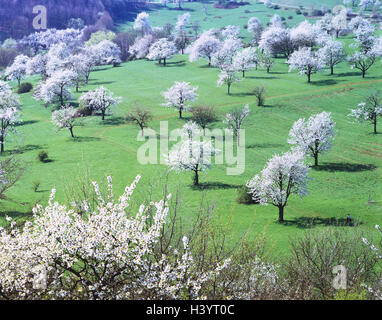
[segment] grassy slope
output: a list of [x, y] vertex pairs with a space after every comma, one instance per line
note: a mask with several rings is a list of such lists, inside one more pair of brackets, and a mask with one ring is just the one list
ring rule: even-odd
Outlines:
[[[363, 222], [366, 228], [371, 229], [375, 223], [381, 223], [382, 185], [380, 181], [382, 170], [382, 144], [381, 135], [373, 135], [371, 125], [354, 125], [346, 118], [350, 108], [356, 106], [370, 90], [382, 87], [381, 62], [372, 68], [364, 80], [344, 63], [335, 70], [336, 75], [330, 76], [325, 72], [313, 76], [313, 84], [307, 84], [305, 78], [295, 73], [289, 73], [283, 58], [279, 59], [272, 72], [268, 74], [262, 70], [248, 72], [246, 79], [232, 88], [232, 96], [227, 96], [225, 88], [216, 87], [218, 70], [206, 67], [206, 61], [190, 64], [186, 56], [175, 56], [166, 67], [158, 66], [155, 62], [137, 61], [126, 63], [117, 68], [105, 67], [92, 73], [89, 86], [81, 88], [81, 92], [103, 85], [125, 99], [113, 116], [103, 122], [97, 117], [86, 118], [84, 127], [74, 128], [78, 139], [72, 140], [67, 130], [56, 134], [50, 121], [51, 111], [32, 99], [29, 93], [22, 95], [24, 124], [18, 127], [21, 137], [6, 145], [6, 150], [16, 150], [17, 144], [21, 146], [20, 158], [28, 164], [28, 168], [18, 185], [8, 193], [15, 202], [2, 202], [0, 223], [4, 223], [4, 214], [23, 216], [28, 213], [36, 201], [46, 202], [51, 188], [56, 187], [58, 191], [57, 198], [65, 201], [65, 183], [84, 175], [84, 171], [88, 169], [92, 178], [101, 182], [107, 174], [114, 176], [115, 194], [119, 194], [137, 173], [141, 173], [143, 177], [137, 191], [139, 197], [143, 196], [150, 183], [156, 184], [160, 176], [165, 174], [166, 168], [160, 165], [140, 165], [136, 159], [136, 151], [142, 143], [136, 141], [137, 128], [123, 123], [122, 118], [131, 108], [133, 102], [137, 102], [152, 110], [155, 116], [152, 127], [159, 131], [159, 120], [168, 120], [170, 129], [180, 127], [185, 121], [177, 119], [176, 111], [159, 106], [163, 101], [160, 92], [171, 86], [174, 81], [187, 81], [199, 86], [199, 103], [214, 105], [221, 115], [234, 106], [249, 103], [252, 111], [246, 125], [246, 170], [242, 176], [226, 176], [224, 166], [215, 166], [207, 173], [200, 176], [205, 190], [196, 190], [191, 187], [191, 177], [190, 173], [170, 174], [170, 189], [174, 191], [178, 185], [182, 185], [184, 204], [183, 216], [186, 220], [194, 215], [203, 194], [208, 201], [216, 201], [216, 214], [224, 221], [230, 222], [236, 238], [249, 229], [252, 233], [265, 231], [275, 247], [275, 253], [286, 253], [287, 238], [310, 228], [306, 219], [317, 218], [312, 228], [327, 228], [333, 218], [343, 219], [348, 212], [355, 218]], [[310, 195], [302, 200], [292, 196], [286, 211], [287, 224], [281, 225], [275, 223], [277, 216], [275, 208], [271, 206], [249, 206], [237, 204], [235, 189], [261, 170], [269, 157], [288, 150], [287, 137], [289, 129], [295, 120], [323, 110], [331, 111], [337, 124], [338, 133], [333, 150], [321, 158], [320, 170], [311, 170], [312, 179], [309, 183]], [[262, 84], [267, 88], [266, 108], [255, 107], [255, 98], [250, 93], [253, 87]], [[47, 150], [53, 162], [42, 164], [35, 159], [40, 149]], [[34, 180], [41, 180], [41, 192], [36, 193], [31, 189]], [[366, 205], [369, 197], [380, 202], [374, 205]], [[217, 122], [214, 127], [222, 127], [222, 122]]]

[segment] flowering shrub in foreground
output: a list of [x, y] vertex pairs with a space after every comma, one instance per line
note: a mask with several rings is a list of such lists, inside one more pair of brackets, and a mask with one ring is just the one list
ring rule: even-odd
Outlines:
[[10, 217], [11, 225], [9, 230], [4, 229], [0, 230], [0, 294], [1, 298], [22, 299], [174, 299], [201, 298], [199, 292], [203, 283], [218, 275], [221, 270], [227, 267], [229, 259], [204, 272], [197, 268], [190, 251], [187, 237], [183, 237], [183, 245], [181, 249], [169, 248], [165, 254], [157, 247], [169, 211], [168, 202], [170, 196], [158, 202], [151, 202], [147, 206], [141, 205], [135, 217], [127, 215], [126, 210], [129, 206], [129, 200], [140, 178], [138, 175], [133, 183], [127, 187], [117, 201], [113, 200], [111, 178], [108, 177], [108, 194], [106, 198], [102, 196], [97, 183], [93, 182], [95, 192], [98, 197], [98, 207], [92, 212], [88, 211], [81, 215], [54, 201], [55, 190], [53, 190], [47, 207], [37, 205], [34, 209], [34, 220], [26, 222], [21, 231]]

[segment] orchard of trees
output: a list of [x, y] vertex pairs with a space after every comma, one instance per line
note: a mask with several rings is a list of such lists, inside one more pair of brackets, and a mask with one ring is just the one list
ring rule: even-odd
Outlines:
[[[314, 24], [305, 20], [293, 28], [286, 27], [276, 13], [265, 26], [257, 17], [249, 17], [246, 29], [251, 41], [243, 41], [240, 27], [235, 25], [200, 31], [196, 24], [191, 24], [191, 13], [179, 14], [175, 25], [153, 26], [148, 12], [138, 13], [130, 31], [117, 34], [106, 28], [98, 28], [93, 12], [84, 12], [87, 18], [82, 21], [74, 18], [65, 30], [50, 28], [45, 31], [31, 33], [18, 40], [8, 39], [5, 43], [20, 50], [5, 69], [0, 82], [0, 143], [3, 156], [9, 137], [16, 136], [22, 113], [21, 103], [11, 84], [20, 89], [28, 77], [35, 76], [39, 79], [33, 91], [32, 98], [53, 110], [49, 122], [58, 131], [63, 129], [74, 142], [86, 116], [100, 116], [102, 124], [124, 100], [103, 85], [81, 92], [91, 81], [91, 74], [100, 66], [111, 65], [116, 73], [123, 60], [146, 59], [148, 64], [168, 70], [170, 60], [176, 55], [186, 55], [190, 63], [202, 60], [207, 70], [216, 70], [216, 86], [221, 94], [228, 98], [239, 82], [254, 83], [252, 98], [258, 107], [264, 107], [267, 88], [251, 79], [247, 71], [254, 70], [270, 73], [278, 58], [289, 66], [289, 72], [298, 72], [312, 86], [316, 73], [326, 71], [335, 77], [339, 63], [347, 63], [349, 69], [357, 69], [361, 78], [365, 78], [371, 68], [380, 67], [382, 56], [382, 38], [369, 20], [361, 15], [348, 19], [348, 11], [328, 12]], [[210, 238], [207, 220], [199, 221], [199, 228], [190, 237], [182, 235], [171, 216], [171, 195], [165, 192], [161, 201], [145, 201], [134, 216], [126, 214], [130, 199], [140, 179], [138, 175], [131, 185], [126, 187], [119, 199], [114, 201], [112, 179], [108, 177], [107, 194], [93, 181], [94, 197], [98, 205], [92, 206], [86, 198], [81, 205], [81, 214], [55, 201], [55, 188], [46, 206], [38, 204], [33, 208], [33, 220], [27, 221], [21, 230], [9, 216], [10, 228], [0, 230], [0, 294], [1, 298], [102, 299], [250, 299], [259, 294], [266, 298], [304, 298], [303, 284], [290, 283], [293, 274], [303, 275], [305, 265], [288, 264], [289, 278], [283, 278], [276, 265], [268, 263], [243, 244], [240, 258], [223, 253], [218, 257], [208, 256], [207, 249], [199, 247], [195, 258], [196, 242], [207, 243]], [[279, 223], [284, 223], [288, 204], [293, 196], [303, 198], [308, 195], [311, 168], [320, 168], [322, 157], [332, 149], [339, 130], [330, 109], [303, 117], [290, 124], [289, 134], [284, 139], [291, 150], [270, 157], [261, 171], [251, 173], [251, 179], [242, 182], [254, 204], [275, 206]], [[172, 109], [176, 116], [187, 121], [181, 128], [181, 141], [165, 155], [168, 172], [185, 172], [192, 176], [193, 188], [201, 188], [201, 172], [207, 173], [213, 166], [212, 158], [222, 152], [208, 138], [208, 128], [217, 121], [236, 138], [235, 149], [247, 147], [241, 134], [256, 111], [247, 104], [233, 107], [220, 116], [214, 106], [199, 104], [200, 83], [184, 79], [181, 71], [177, 80], [163, 92], [155, 92], [159, 105]], [[349, 107], [349, 121], [370, 122], [376, 135], [382, 111], [382, 95], [376, 90]], [[140, 136], [145, 139], [145, 131], [155, 119], [151, 109], [138, 105], [123, 116], [125, 121], [138, 127]], [[360, 277], [369, 271], [364, 265], [376, 265], [381, 257], [378, 249], [364, 238], [363, 242], [371, 248], [370, 252], [357, 256], [357, 268], [350, 271]], [[339, 261], [356, 247], [354, 243], [333, 235], [335, 244], [345, 249], [336, 251]], [[7, 165], [0, 162], [0, 183], [9, 188], [17, 178], [11, 179], [7, 176]], [[296, 244], [302, 246], [292, 252], [299, 257], [308, 248], [315, 252], [323, 252], [310, 247], [309, 238]], [[361, 0], [358, 6], [368, 11], [376, 2]], [[31, 270], [43, 275], [42, 284], [33, 280]], [[340, 39], [346, 32], [354, 35], [349, 45]], [[107, 26], [109, 18], [104, 11], [97, 19]], [[322, 235], [314, 246], [324, 245], [326, 236]], [[331, 294], [325, 286], [320, 295], [327, 297]], [[175, 4], [181, 9], [183, 1], [178, 0]], [[344, 1], [345, 5], [354, 6], [354, 2]], [[74, 91], [79, 95], [78, 101], [74, 101]], [[319, 257], [321, 265], [329, 266]], [[309, 287], [309, 295], [316, 291]], [[265, 6], [273, 5], [266, 0]], [[200, 67], [200, 74], [206, 71]]]

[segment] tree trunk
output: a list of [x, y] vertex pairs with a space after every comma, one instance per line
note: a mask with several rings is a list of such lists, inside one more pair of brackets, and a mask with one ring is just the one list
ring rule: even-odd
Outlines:
[[374, 134], [377, 134], [377, 117], [378, 116], [374, 115], [374, 122], [373, 120], [374, 128]]
[[279, 216], [278, 220], [280, 223], [284, 222], [284, 217], [283, 219], [284, 211], [284, 207], [282, 206], [277, 207], [279, 208]]
[[243, 70], [242, 73], [242, 77], [245, 78], [245, 70]]
[[307, 73], [308, 79], [308, 83], [312, 82], [311, 81], [311, 73], [309, 72]]
[[71, 137], [74, 138], [75, 137], [73, 133], [73, 128], [69, 128], [70, 134], [71, 132]]
[[227, 85], [227, 90], [229, 96], [230, 94], [230, 85]]
[[2, 134], [0, 137], [1, 150], [1, 154], [5, 153], [4, 152], [4, 137]]
[[179, 119], [182, 119], [182, 106], [179, 110]]
[[330, 75], [333, 75], [334, 73], [334, 67], [335, 66], [331, 65], [331, 71]]
[[195, 171], [194, 181], [194, 185], [197, 186], [199, 185], [199, 181], [198, 170]]
[[318, 166], [318, 155], [316, 152], [314, 155], [314, 166]]
[[164, 63], [164, 66], [166, 66], [166, 58], [163, 59]]
[[211, 57], [208, 57], [209, 60], [208, 65], [210, 68], [211, 64]]
[[102, 110], [102, 120], [106, 119], [105, 118], [105, 110]]
[[362, 70], [362, 78], [365, 78], [366, 71], [364, 70]]

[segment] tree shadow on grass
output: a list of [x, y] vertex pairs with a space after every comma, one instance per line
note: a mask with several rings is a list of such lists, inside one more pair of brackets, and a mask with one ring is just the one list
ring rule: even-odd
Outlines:
[[169, 61], [171, 62], [166, 62], [166, 66], [169, 67], [178, 67], [185, 66], [186, 64], [185, 60], [181, 60], [179, 61], [173, 62]]
[[246, 146], [247, 149], [260, 148], [279, 148], [285, 146], [282, 144], [264, 143], [261, 143], [263, 144], [253, 144]]
[[311, 168], [317, 171], [326, 171], [333, 172], [337, 171], [342, 172], [354, 172], [371, 171], [376, 169], [377, 168], [375, 165], [371, 164], [362, 164], [342, 163], [325, 163], [318, 166], [315, 166]]
[[40, 122], [36, 120], [28, 120], [26, 121], [22, 121], [15, 124], [16, 127], [24, 126], [34, 124]]
[[267, 80], [273, 80], [280, 79], [279, 77], [269, 76], [270, 77], [262, 76], [246, 76], [245, 78], [251, 79], [255, 79], [260, 80], [262, 79]]
[[97, 82], [93, 82], [90, 84], [95, 85], [105, 85], [114, 83], [116, 81], [95, 81]]
[[192, 185], [192, 189], [197, 190], [208, 190], [227, 189], [235, 189], [240, 187], [240, 185], [229, 184], [218, 182], [208, 182], [206, 183], [201, 183], [197, 186]]
[[82, 137], [76, 136], [75, 138], [71, 138], [70, 141], [75, 142], [90, 142], [102, 140], [100, 138], [96, 137]]
[[335, 72], [334, 70], [334, 75], [331, 76], [340, 77], [344, 77], [355, 76], [359, 76], [362, 74], [359, 72], [349, 72], [343, 73], [345, 72], [341, 73], [335, 73]]
[[300, 229], [309, 229], [313, 228], [317, 226], [333, 226], [342, 227], [346, 226], [353, 227], [361, 225], [363, 223], [353, 219], [353, 221], [349, 223], [347, 223], [346, 218], [338, 218], [332, 217], [328, 218], [316, 217], [299, 217], [293, 220], [285, 220], [283, 224], [283, 225], [288, 226], [295, 226]]
[[324, 80], [312, 81], [311, 84], [317, 86], [324, 86], [333, 85], [338, 84], [336, 83], [343, 81], [341, 80], [328, 79]]
[[114, 117], [110, 118], [105, 118], [105, 120], [101, 120], [101, 124], [106, 125], [120, 125], [126, 123], [124, 118], [122, 117]]
[[4, 155], [19, 154], [21, 154], [30, 151], [42, 149], [42, 147], [38, 145], [29, 144], [27, 145], [21, 146], [16, 149], [10, 150], [5, 150]]

